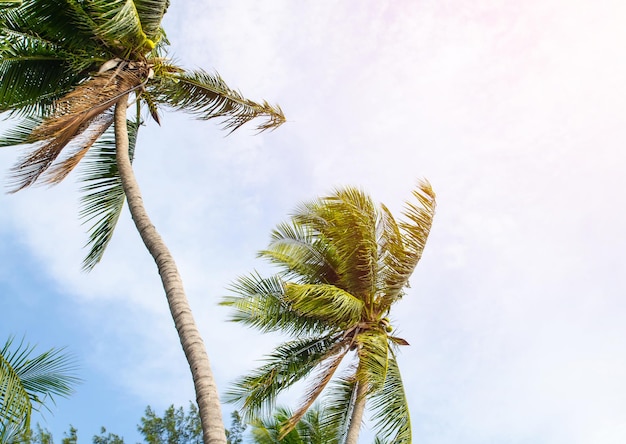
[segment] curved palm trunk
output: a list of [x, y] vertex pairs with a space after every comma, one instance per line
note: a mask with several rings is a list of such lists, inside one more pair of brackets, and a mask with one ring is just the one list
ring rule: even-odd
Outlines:
[[345, 444], [357, 444], [366, 403], [367, 385], [357, 381], [356, 396], [355, 404], [352, 413], [350, 420], [348, 432], [347, 432]]
[[145, 210], [139, 188], [132, 169], [128, 153], [128, 139], [126, 113], [128, 96], [125, 96], [117, 102], [115, 109], [115, 118], [116, 158], [120, 176], [132, 218], [143, 241], [156, 263], [162, 282], [170, 309], [184, 352], [189, 364], [192, 374], [203, 432], [203, 440], [205, 444], [227, 444], [218, 393], [205, 347], [194, 320], [176, 264], [167, 247], [151, 222]]

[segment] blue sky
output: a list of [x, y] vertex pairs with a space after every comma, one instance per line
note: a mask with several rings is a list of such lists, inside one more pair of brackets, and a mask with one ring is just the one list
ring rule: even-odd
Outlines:
[[[212, 2], [172, 2], [165, 21], [174, 58], [183, 66], [218, 70], [227, 83], [249, 97], [281, 104], [289, 121], [276, 131], [255, 136], [251, 126], [226, 137], [213, 122], [198, 122], [183, 114], [164, 114], [161, 128], [151, 123], [141, 129], [135, 166], [148, 210], [176, 258], [222, 391], [278, 340], [226, 323], [227, 310], [215, 305], [231, 281], [253, 269], [268, 270], [254, 255], [268, 243], [270, 230], [298, 204], [346, 184], [360, 186], [398, 215], [418, 178], [429, 178], [438, 197], [438, 211], [427, 248], [406, 296], [397, 306], [392, 320], [412, 346], [403, 349], [400, 362], [409, 396], [416, 442], [432, 444], [465, 443], [622, 443], [626, 438], [626, 337], [624, 291], [626, 287], [625, 234], [626, 61], [623, 57], [625, 7], [622, 1], [593, 2], [556, 0], [502, 1], [362, 1], [358, 5], [334, 0]], [[77, 173], [57, 187], [28, 189], [15, 195], [0, 195], [0, 306], [3, 316], [0, 334], [23, 336], [42, 347], [64, 346], [78, 357], [84, 382], [72, 398], [60, 401], [44, 421], [59, 440], [72, 422], [83, 443], [103, 426], [135, 443], [139, 438], [134, 428], [146, 406], [186, 405], [193, 396], [191, 382], [154, 267], [125, 212], [103, 262], [88, 276], [79, 270], [86, 238], [78, 217]], [[5, 173], [19, 153], [13, 149], [0, 150], [0, 167]]]

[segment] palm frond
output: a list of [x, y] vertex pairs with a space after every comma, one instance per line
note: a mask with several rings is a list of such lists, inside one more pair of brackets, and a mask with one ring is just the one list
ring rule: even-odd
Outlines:
[[66, 146], [63, 151], [65, 155], [62, 160], [57, 159], [44, 173], [42, 177], [44, 183], [53, 184], [61, 182], [78, 164], [93, 145], [104, 133], [112, 124], [113, 118], [111, 112], [102, 112], [93, 118], [88, 124], [86, 129], [75, 135]]
[[0, 424], [3, 428], [0, 434], [6, 437], [18, 435], [29, 428], [31, 411], [44, 407], [47, 400], [54, 401], [55, 396], [65, 397], [72, 393], [72, 387], [80, 380], [73, 375], [76, 368], [72, 358], [63, 353], [62, 349], [52, 349], [41, 354], [33, 356], [35, 348], [27, 345], [22, 341], [16, 346], [12, 345], [14, 341], [11, 336], [0, 350]]
[[148, 52], [154, 48], [154, 42], [150, 41], [142, 28], [140, 16], [134, 0], [93, 0], [84, 4], [84, 9], [96, 25], [95, 34], [109, 48], [122, 58], [126, 58], [132, 53], [140, 55]]
[[374, 393], [382, 387], [384, 383], [388, 369], [389, 359], [389, 344], [386, 333], [382, 330], [368, 329], [356, 335], [355, 340], [358, 346], [359, 365], [357, 371], [357, 378], [360, 383], [365, 383], [368, 388], [368, 393]]
[[406, 285], [406, 281], [398, 277], [412, 274], [411, 263], [406, 263], [407, 254], [401, 232], [394, 217], [385, 205], [381, 204], [381, 216], [377, 225], [379, 249], [378, 280], [378, 294], [377, 302], [382, 306], [383, 301], [390, 303], [400, 298]]
[[152, 118], [159, 126], [160, 124], [160, 119], [158, 109], [158, 104], [154, 100], [149, 92], [143, 90], [139, 96], [139, 102], [143, 101], [145, 103]]
[[5, 423], [0, 419], [0, 444], [20, 444], [28, 442], [27, 440], [27, 436], [29, 432], [24, 431], [22, 427], [13, 423]]
[[325, 414], [322, 419], [322, 426], [327, 429], [335, 430], [336, 438], [338, 442], [344, 442], [348, 429], [353, 410], [356, 400], [356, 385], [354, 375], [356, 369], [353, 365], [345, 373], [351, 376], [338, 378], [329, 385], [328, 392], [324, 398], [325, 410]]
[[248, 418], [253, 418], [267, 413], [274, 406], [277, 395], [285, 390], [310, 373], [318, 365], [328, 358], [328, 350], [333, 349], [337, 339], [331, 336], [298, 339], [281, 344], [268, 356], [264, 360], [265, 364], [254, 370], [249, 374], [238, 379], [226, 393], [225, 398], [227, 402], [235, 403], [243, 409], [244, 415]]
[[309, 383], [309, 388], [305, 394], [304, 401], [300, 403], [298, 408], [285, 424], [279, 437], [283, 437], [292, 430], [293, 430], [312, 405], [316, 402], [319, 396], [323, 391], [331, 380], [333, 376], [349, 350], [348, 344], [340, 342], [334, 345], [327, 353], [328, 359], [320, 363], [316, 377]]
[[292, 414], [291, 409], [279, 405], [272, 414], [261, 418], [256, 418], [251, 421], [253, 439], [256, 444], [274, 444], [278, 443], [285, 444], [304, 444], [305, 441], [301, 438], [299, 431], [293, 430], [281, 439], [280, 436], [283, 425], [288, 421]]
[[[116, 161], [116, 149], [114, 132], [110, 128], [95, 144], [83, 163], [84, 167], [80, 179], [84, 184], [82, 189], [80, 217], [84, 224], [90, 224], [89, 231], [89, 240], [85, 246], [91, 248], [83, 261], [83, 270], [90, 271], [99, 263], [112, 237], [125, 201], [125, 197]], [[129, 147], [129, 156], [132, 162], [137, 137], [138, 123], [133, 121], [128, 121]]]
[[24, 0], [21, 7], [0, 12], [0, 35], [8, 30], [22, 33], [30, 38], [41, 39], [46, 41], [55, 46], [57, 49], [79, 54], [101, 54], [104, 50], [95, 37], [94, 30], [96, 25], [82, 7], [83, 2], [79, 0]]
[[294, 216], [294, 220], [298, 223], [309, 227], [323, 236], [325, 242], [331, 245], [337, 258], [339, 281], [333, 284], [350, 291], [354, 296], [361, 298], [369, 306], [371, 297], [375, 292], [377, 259], [376, 226], [377, 215], [375, 207], [371, 199], [361, 190], [348, 187], [337, 191], [333, 194], [318, 200], [302, 205]]
[[0, 85], [0, 112], [10, 111], [14, 114], [28, 115], [33, 114], [46, 114], [50, 112], [54, 101], [69, 91], [72, 85], [78, 82], [80, 74], [70, 68], [70, 61], [68, 56], [51, 45], [37, 37], [35, 38], [23, 36], [12, 32], [0, 32], [0, 77], [2, 81]]
[[272, 232], [271, 241], [267, 249], [259, 252], [258, 256], [268, 260], [282, 269], [285, 277], [296, 279], [302, 283], [335, 283], [338, 279], [333, 255], [327, 243], [320, 239], [309, 227], [294, 223], [281, 223]]
[[293, 310], [305, 316], [323, 321], [329, 325], [333, 325], [338, 329], [346, 328], [359, 322], [363, 314], [364, 309], [364, 305], [363, 301], [344, 290], [333, 285], [323, 284], [304, 284], [286, 283], [284, 287], [284, 297], [290, 304]]
[[35, 350], [35, 346], [28, 346], [22, 341], [14, 350], [10, 350], [14, 339], [10, 338], [0, 352], [10, 364], [20, 379], [25, 390], [29, 393], [31, 400], [38, 404], [43, 403], [44, 398], [57, 396], [68, 397], [73, 391], [72, 386], [81, 381], [74, 374], [76, 366], [72, 357], [64, 353], [63, 349], [52, 349], [35, 356], [31, 356]]
[[155, 42], [156, 42], [160, 35], [161, 25], [161, 21], [169, 6], [169, 0], [134, 0], [135, 5], [142, 29], [148, 38]]
[[310, 407], [296, 426], [296, 429], [299, 435], [306, 444], [339, 444], [336, 428], [327, 428], [323, 421], [324, 416], [326, 413], [325, 407], [320, 403], [316, 403]]
[[286, 422], [293, 416], [292, 410], [286, 407], [282, 406], [277, 407], [271, 415], [261, 418], [254, 419], [251, 423], [253, 441], [258, 444], [339, 444], [336, 427], [327, 427], [324, 422], [323, 419], [328, 409], [320, 403], [316, 403], [309, 409], [297, 424], [294, 429], [283, 437], [279, 438]]
[[385, 310], [402, 295], [402, 290], [408, 283], [410, 277], [421, 258], [432, 224], [436, 208], [435, 195], [428, 181], [420, 181], [416, 190], [412, 191], [417, 202], [407, 202], [405, 211], [403, 213], [407, 220], [396, 225], [388, 210], [383, 211], [382, 245], [385, 249], [381, 260], [382, 264], [379, 277], [382, 293], [377, 302], [381, 310]]
[[173, 75], [162, 79], [161, 83], [155, 84], [153, 95], [162, 103], [177, 109], [189, 112], [201, 119], [207, 120], [216, 118], [223, 119], [222, 126], [232, 132], [248, 122], [259, 117], [265, 117], [266, 121], [256, 126], [259, 131], [263, 131], [276, 128], [286, 121], [281, 109], [277, 106], [271, 106], [268, 102], [259, 103], [246, 99], [238, 92], [229, 88], [218, 74], [213, 75], [203, 71], [192, 71]]
[[44, 183], [54, 184], [62, 181], [94, 142], [99, 138], [112, 122], [112, 114], [104, 112], [112, 107], [118, 98], [141, 85], [143, 81], [132, 71], [121, 71], [98, 76], [80, 85], [55, 104], [55, 113], [42, 122], [31, 134], [29, 142], [34, 143], [39, 142], [32, 151], [20, 159], [11, 170], [10, 179], [13, 183], [12, 193], [18, 191], [36, 182], [53, 164], [67, 145], [72, 143], [75, 148], [65, 161], [59, 162], [57, 167], [51, 169], [45, 177]]
[[235, 295], [223, 298], [221, 305], [228, 306], [234, 310], [229, 320], [235, 322], [239, 322], [263, 332], [280, 331], [295, 337], [315, 333], [321, 333], [327, 330], [328, 324], [315, 319], [304, 316], [294, 311], [284, 298], [284, 291], [283, 284], [280, 278], [276, 276], [264, 278], [257, 274], [241, 277], [229, 288]]
[[[61, 181], [73, 168], [97, 139], [103, 134], [112, 122], [112, 113], [106, 114], [102, 113], [94, 115], [90, 120], [83, 121], [77, 119], [72, 126], [61, 132], [57, 133], [56, 137], [49, 140], [33, 144], [33, 148], [28, 154], [21, 158], [18, 162], [10, 171], [9, 181], [10, 191], [13, 193], [33, 184], [43, 175], [43, 183], [53, 184]], [[66, 146], [71, 146], [68, 150], [69, 154], [66, 158], [55, 163]]]
[[370, 398], [371, 406], [375, 423], [375, 429], [379, 435], [393, 443], [411, 443], [412, 437], [411, 425], [409, 409], [407, 399], [398, 365], [394, 356], [392, 356], [389, 361], [388, 369], [385, 381], [382, 389], [377, 392], [372, 394]]
[[18, 373], [14, 369], [9, 360], [10, 356], [6, 356], [10, 345], [10, 339], [0, 352], [0, 442], [10, 442], [9, 440], [13, 435], [29, 428], [32, 409], [32, 405], [30, 397], [23, 385]]
[[436, 204], [435, 200], [436, 196], [429, 182], [427, 181], [420, 181], [417, 189], [412, 192], [417, 202], [407, 202], [405, 211], [402, 213], [408, 220], [408, 222], [401, 222], [399, 225], [404, 232], [407, 240], [407, 245], [410, 251], [420, 258], [426, 243], [432, 224], [435, 212]]
[[8, 147], [27, 144], [30, 144], [30, 137], [35, 128], [41, 125], [43, 119], [39, 118], [29, 117], [20, 121], [6, 131], [0, 138], [0, 147]]
[[0, 8], [4, 9], [5, 8], [12, 8], [20, 6], [22, 4], [22, 0], [3, 0], [1, 1], [0, 2]]

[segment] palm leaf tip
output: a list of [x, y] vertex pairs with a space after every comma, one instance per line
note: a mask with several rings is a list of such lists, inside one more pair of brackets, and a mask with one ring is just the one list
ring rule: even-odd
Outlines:
[[204, 120], [217, 119], [222, 120], [222, 127], [231, 133], [252, 120], [265, 117], [265, 121], [256, 127], [259, 132], [276, 128], [286, 121], [283, 111], [280, 107], [271, 105], [266, 101], [260, 103], [244, 98], [240, 92], [230, 88], [218, 74], [213, 74], [200, 70], [199, 71], [181, 72], [160, 84], [158, 90], [154, 90], [154, 96], [157, 101], [177, 109], [189, 112]]

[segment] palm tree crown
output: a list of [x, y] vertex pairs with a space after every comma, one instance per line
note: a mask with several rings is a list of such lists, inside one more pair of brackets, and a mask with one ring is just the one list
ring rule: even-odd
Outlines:
[[187, 110], [201, 119], [221, 118], [224, 127], [232, 131], [256, 117], [267, 117], [257, 128], [261, 131], [278, 127], [285, 120], [281, 108], [246, 99], [226, 85], [219, 75], [201, 71], [185, 71], [165, 57], [168, 41], [160, 24], [169, 4], [167, 0], [26, 0], [17, 7], [0, 9], [0, 112], [8, 112], [22, 120], [0, 139], [0, 146], [26, 145], [30, 148], [10, 172], [11, 191], [15, 192], [36, 183], [53, 184], [60, 182], [93, 148], [83, 180], [85, 184], [82, 216], [91, 226], [89, 243], [91, 250], [83, 266], [90, 270], [99, 261], [110, 238], [124, 201], [114, 160], [113, 107], [121, 97], [133, 92], [137, 100], [137, 117], [129, 125], [131, 136], [131, 152], [134, 147], [134, 135], [140, 122], [139, 111], [143, 108], [158, 122], [160, 108]]
[[294, 338], [278, 346], [259, 369], [238, 380], [227, 395], [231, 401], [238, 402], [246, 414], [255, 417], [272, 407], [279, 393], [313, 372], [312, 382], [304, 400], [283, 429], [283, 434], [289, 433], [328, 384], [346, 356], [353, 356], [346, 373], [330, 385], [328, 421], [338, 422], [341, 436], [357, 434], [366, 397], [371, 403], [378, 432], [384, 437], [394, 437], [393, 442], [411, 442], [411, 430], [407, 403], [396, 359], [396, 346], [409, 344], [405, 340], [394, 335], [388, 317], [392, 305], [402, 298], [410, 276], [421, 257], [434, 218], [435, 196], [428, 182], [421, 182], [413, 194], [417, 202], [408, 203], [404, 212], [405, 221], [397, 223], [384, 204], [378, 210], [366, 193], [354, 188], [341, 189], [327, 197], [302, 205], [295, 213], [291, 222], [279, 225], [273, 232], [269, 247], [258, 254], [279, 267], [280, 273], [267, 278], [254, 274], [238, 279], [233, 286], [234, 293], [221, 303], [234, 309], [231, 319], [265, 332], [281, 330]]

